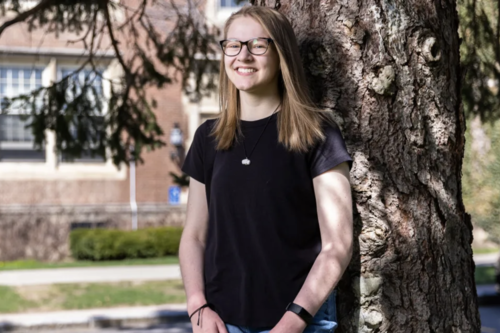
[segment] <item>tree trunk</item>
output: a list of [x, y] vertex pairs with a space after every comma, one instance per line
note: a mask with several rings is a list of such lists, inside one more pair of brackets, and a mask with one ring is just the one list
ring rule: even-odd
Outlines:
[[316, 102], [321, 106], [335, 111], [349, 150], [355, 160], [351, 178], [355, 207], [355, 255], [340, 285], [338, 305], [339, 332], [480, 332], [471, 244], [472, 240], [472, 226], [463, 206], [461, 187], [461, 167], [464, 150], [465, 123], [460, 98], [461, 75], [459, 54], [458, 19], [455, 1], [421, 0], [392, 1], [386, 0], [364, 1], [252, 0], [253, 4], [279, 8], [291, 21], [299, 41], [304, 65]]

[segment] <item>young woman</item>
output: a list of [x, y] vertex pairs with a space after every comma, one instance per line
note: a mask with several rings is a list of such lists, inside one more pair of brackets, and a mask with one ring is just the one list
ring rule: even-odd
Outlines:
[[315, 108], [308, 93], [297, 44], [291, 25], [283, 15], [273, 9], [262, 7], [244, 7], [227, 20], [221, 45], [224, 54], [221, 62], [220, 87], [221, 113], [219, 119], [207, 121], [198, 128], [182, 170], [191, 176], [186, 222], [179, 250], [181, 269], [194, 333], [204, 332], [217, 333], [265, 333], [333, 332], [336, 326], [335, 288], [350, 260], [352, 239], [352, 207], [349, 180], [349, 170], [352, 162], [338, 127], [331, 121], [330, 113]]

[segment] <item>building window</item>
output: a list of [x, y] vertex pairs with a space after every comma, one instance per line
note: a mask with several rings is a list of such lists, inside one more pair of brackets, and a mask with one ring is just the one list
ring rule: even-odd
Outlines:
[[[0, 115], [0, 162], [45, 162], [45, 149], [34, 149], [34, 140], [31, 128], [26, 128], [30, 121], [29, 118], [22, 118], [20, 114], [26, 110], [20, 110], [16, 104], [12, 104], [9, 110], [9, 113]], [[12, 98], [24, 94], [28, 94], [42, 85], [42, 70], [34, 68], [10, 67], [0, 66], [0, 102], [6, 98]], [[0, 108], [4, 105], [0, 104]]]
[[[89, 122], [89, 125], [83, 125], [78, 129], [74, 126], [70, 128], [70, 132], [76, 139], [79, 135], [78, 130], [86, 129], [88, 131], [87, 136], [93, 138], [97, 138], [96, 142], [91, 142], [89, 147], [85, 147], [80, 157], [74, 157], [69, 154], [63, 152], [59, 154], [59, 162], [94, 163], [103, 163], [107, 161], [104, 153], [96, 153], [95, 150], [98, 144], [98, 133], [90, 132], [93, 129], [98, 128], [104, 125], [104, 117], [97, 108], [97, 105], [95, 108], [95, 114]], [[88, 98], [92, 101], [94, 97], [100, 98], [102, 103], [103, 94], [102, 77], [89, 70], [82, 70], [77, 73], [73, 73], [75, 69], [67, 68], [60, 68], [58, 72], [59, 79], [62, 79], [63, 77], [70, 76], [67, 90], [67, 99], [70, 100], [74, 97], [72, 93], [81, 94], [81, 86], [86, 83], [91, 84], [96, 94], [89, 94]], [[105, 105], [103, 102], [103, 108], [102, 112], [105, 112]], [[90, 121], [92, 121], [94, 126], [90, 126]]]
[[[97, 144], [90, 143], [90, 146], [83, 150], [82, 154], [78, 157], [74, 157], [70, 155], [63, 152], [59, 153], [59, 161], [65, 163], [105, 163], [106, 159], [104, 154], [92, 153], [92, 148], [97, 148]], [[104, 124], [104, 117], [100, 116], [93, 116], [92, 122], [93, 120], [98, 128]], [[71, 127], [70, 132], [75, 138], [79, 135], [75, 127]], [[98, 137], [98, 133], [89, 133], [89, 137]], [[94, 127], [84, 125], [83, 128], [87, 128], [89, 132]]]
[[[102, 70], [97, 74], [90, 70], [81, 70], [77, 73], [73, 72], [77, 69], [63, 68], [58, 69], [58, 81], [65, 77], [69, 76], [68, 84], [66, 91], [66, 99], [69, 101], [75, 97], [73, 93], [81, 94], [82, 90], [82, 86], [86, 83], [91, 85], [97, 96], [102, 97], [103, 95], [102, 74]], [[94, 94], [89, 94], [90, 101], [95, 103], [97, 101], [93, 101]], [[96, 105], [95, 110], [96, 114], [99, 113]]]
[[244, 5], [245, 1], [241, 1], [239, 5], [238, 3], [237, 5], [236, 0], [220, 0], [220, 7], [223, 8], [237, 7], [241, 7]]

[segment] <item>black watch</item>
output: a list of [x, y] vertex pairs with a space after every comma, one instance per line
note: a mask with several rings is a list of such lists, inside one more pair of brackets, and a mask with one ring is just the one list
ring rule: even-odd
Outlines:
[[299, 305], [298, 305], [294, 303], [289, 303], [286, 308], [286, 311], [290, 311], [296, 314], [303, 319], [306, 323], [306, 324], [310, 324], [312, 321], [313, 317], [309, 312]]

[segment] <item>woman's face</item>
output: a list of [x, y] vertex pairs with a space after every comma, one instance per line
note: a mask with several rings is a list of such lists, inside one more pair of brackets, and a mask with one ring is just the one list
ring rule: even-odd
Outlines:
[[[262, 55], [255, 55], [250, 53], [246, 45], [242, 45], [241, 52], [235, 56], [230, 56], [224, 55], [224, 59], [225, 69], [229, 79], [240, 91], [255, 93], [276, 89], [278, 80], [279, 64], [279, 57], [273, 44], [271, 43], [266, 52]], [[243, 42], [258, 37], [270, 37], [259, 23], [251, 17], [239, 17], [232, 22], [228, 30], [227, 39], [235, 39]], [[244, 73], [240, 69], [246, 69]]]

